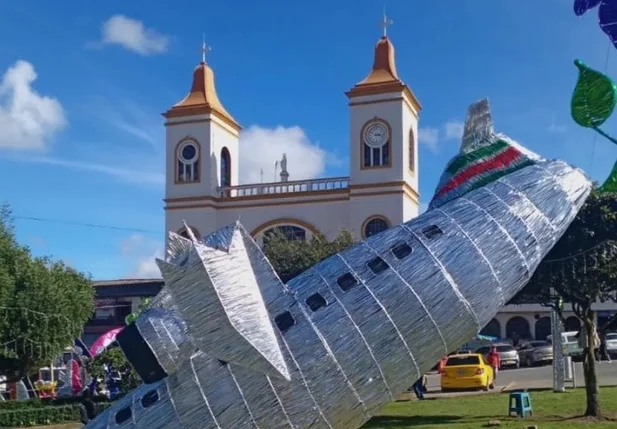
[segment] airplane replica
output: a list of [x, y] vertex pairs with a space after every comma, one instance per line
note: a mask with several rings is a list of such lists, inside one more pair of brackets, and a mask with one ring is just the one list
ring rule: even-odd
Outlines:
[[174, 429], [310, 428], [353, 429], [361, 427], [379, 408], [395, 399], [445, 355], [475, 336], [528, 281], [541, 261], [573, 221], [593, 186], [582, 171], [559, 160], [546, 160], [493, 130], [488, 101], [484, 99], [470, 106], [460, 153], [447, 165], [427, 212], [408, 222], [392, 227], [316, 264], [284, 285], [256, 243], [238, 221], [200, 240], [170, 234], [167, 260], [158, 262], [166, 284], [149, 309], [120, 333], [116, 340], [145, 383], [121, 399], [85, 427], [91, 429], [113, 428]]

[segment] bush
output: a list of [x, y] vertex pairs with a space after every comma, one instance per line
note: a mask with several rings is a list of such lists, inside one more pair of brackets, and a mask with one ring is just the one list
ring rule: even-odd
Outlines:
[[[21, 404], [22, 408], [1, 407], [0, 412], [0, 427], [14, 427], [44, 425], [59, 423], [80, 421], [80, 408], [76, 402], [72, 405], [67, 404], [63, 405], [51, 405], [51, 401], [46, 401], [47, 404], [38, 399], [25, 401], [13, 401], [2, 403], [3, 405], [8, 403]], [[103, 402], [94, 400], [99, 403], [100, 413], [112, 404], [109, 402]]]
[[27, 400], [23, 400], [19, 401], [13, 400], [0, 402], [0, 412], [28, 408], [40, 408], [44, 406], [42, 399], [29, 399]]
[[50, 406], [36, 407], [32, 406], [20, 409], [10, 410], [4, 410], [0, 411], [0, 427], [9, 427], [30, 426], [51, 424], [76, 421], [80, 421], [80, 415], [79, 408], [71, 405], [65, 405], [63, 406]]
[[[0, 402], [0, 412], [7, 410], [19, 410], [29, 408], [40, 408], [48, 406], [59, 406], [76, 404], [82, 401], [82, 396], [74, 396], [72, 397], [66, 397], [50, 399], [42, 399], [36, 398], [18, 401], [13, 400]], [[109, 402], [109, 399], [103, 395], [93, 396], [93, 402], [100, 403]]]

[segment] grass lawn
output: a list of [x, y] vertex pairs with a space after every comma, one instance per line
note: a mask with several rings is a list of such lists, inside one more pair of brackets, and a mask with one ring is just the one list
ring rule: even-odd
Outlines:
[[[540, 429], [568, 429], [598, 427], [617, 428], [617, 388], [602, 388], [600, 397], [603, 410], [609, 420], [597, 421], [579, 418], [584, 411], [585, 394], [583, 389], [570, 390], [566, 393], [559, 394], [551, 392], [531, 392], [534, 417], [523, 420], [507, 416], [508, 394], [492, 394], [420, 401], [407, 401], [390, 404], [376, 417], [363, 428], [370, 429], [404, 429], [408, 428], [429, 429], [475, 429], [484, 427], [489, 420], [501, 420], [501, 425], [497, 428], [523, 428], [527, 425], [537, 424]], [[40, 427], [40, 429], [77, 429], [82, 427], [80, 423]]]
[[498, 428], [523, 428], [527, 425], [537, 424], [539, 429], [567, 429], [596, 427], [617, 428], [617, 388], [602, 388], [600, 398], [603, 411], [608, 419], [604, 421], [588, 420], [580, 417], [585, 408], [585, 393], [583, 389], [571, 390], [561, 394], [550, 392], [530, 392], [535, 417], [528, 417], [524, 420], [507, 417], [508, 394], [494, 394], [419, 401], [396, 402], [387, 406], [381, 413], [365, 426], [365, 428], [380, 429], [392, 428], [401, 429], [410, 428], [433, 429], [475, 429], [483, 427], [491, 420], [498, 420], [502, 423]]

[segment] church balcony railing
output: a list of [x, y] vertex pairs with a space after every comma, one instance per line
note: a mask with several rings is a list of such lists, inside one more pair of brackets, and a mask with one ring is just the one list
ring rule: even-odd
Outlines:
[[242, 185], [218, 188], [220, 198], [230, 198], [260, 195], [265, 195], [303, 193], [319, 191], [325, 191], [345, 189], [349, 187], [349, 177], [337, 177], [333, 178], [329, 178], [306, 180], [283, 182], [277, 182]]

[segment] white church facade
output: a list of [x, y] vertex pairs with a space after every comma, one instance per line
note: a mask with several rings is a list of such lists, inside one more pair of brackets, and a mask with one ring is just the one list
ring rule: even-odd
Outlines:
[[238, 219], [259, 242], [268, 231], [283, 230], [290, 238], [303, 239], [320, 232], [331, 240], [344, 229], [351, 231], [358, 240], [417, 216], [419, 207], [418, 178], [418, 122], [421, 106], [411, 90], [397, 75], [393, 43], [384, 35], [375, 46], [373, 67], [366, 78], [355, 85], [346, 94], [349, 101], [349, 176], [296, 181], [288, 173], [285, 158], [281, 163], [281, 181], [271, 183], [239, 184], [239, 140], [241, 127], [217, 96], [213, 69], [203, 60], [194, 70], [192, 86], [187, 96], [164, 113], [166, 132], [165, 230], [185, 234], [184, 222], [199, 236], [204, 236]]

